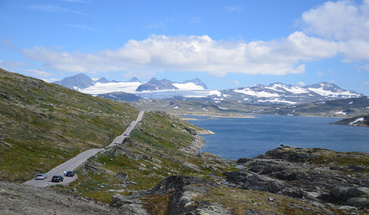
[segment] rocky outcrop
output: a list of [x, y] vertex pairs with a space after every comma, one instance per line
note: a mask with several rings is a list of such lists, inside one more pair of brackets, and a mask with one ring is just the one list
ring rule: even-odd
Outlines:
[[363, 116], [358, 116], [341, 120], [337, 122], [333, 123], [334, 124], [344, 125], [355, 126], [359, 126], [368, 127], [369, 125], [369, 115], [361, 115]]
[[241, 159], [237, 162], [242, 170], [233, 172], [225, 172], [227, 183], [231, 186], [243, 189], [266, 191], [279, 194], [310, 201], [315, 204], [328, 206], [336, 209], [361, 210], [365, 210], [369, 208], [369, 181], [367, 167], [364, 165], [369, 162], [369, 155], [362, 153], [348, 152], [346, 153], [333, 151], [319, 148], [307, 149], [283, 146], [252, 159]]
[[221, 205], [214, 203], [206, 201], [196, 202], [193, 200], [198, 196], [203, 195], [208, 192], [210, 188], [216, 186], [215, 183], [207, 180], [189, 176], [183, 176], [172, 176], [165, 179], [160, 183], [154, 187], [149, 191], [149, 194], [170, 194], [169, 210], [168, 214], [176, 215], [185, 214], [232, 214], [226, 209]]
[[194, 140], [190, 145], [186, 147], [180, 148], [181, 151], [188, 153], [195, 154], [199, 153], [201, 148], [204, 146], [205, 142], [201, 136], [196, 135]]

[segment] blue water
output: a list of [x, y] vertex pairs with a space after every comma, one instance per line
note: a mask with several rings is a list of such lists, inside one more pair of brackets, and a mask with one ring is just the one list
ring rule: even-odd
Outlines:
[[257, 115], [256, 118], [215, 118], [207, 119], [204, 117], [195, 117], [200, 120], [191, 121], [193, 124], [216, 133], [213, 135], [202, 135], [206, 142], [201, 151], [208, 152], [219, 155], [223, 158], [235, 160], [242, 157], [251, 158], [257, 156], [277, 147], [281, 144], [298, 147], [307, 148], [315, 148], [317, 147], [346, 152], [351, 151], [357, 151], [369, 153], [369, 128], [365, 127], [357, 127], [329, 124], [329, 123], [341, 120], [336, 118], [300, 117], [270, 116], [264, 115]]

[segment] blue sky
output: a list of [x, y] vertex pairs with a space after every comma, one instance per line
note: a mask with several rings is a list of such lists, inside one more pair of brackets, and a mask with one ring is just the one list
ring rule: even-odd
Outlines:
[[124, 81], [134, 77], [146, 81], [153, 77], [164, 78], [179, 82], [198, 77], [212, 89], [225, 89], [277, 82], [296, 85], [313, 84], [324, 81], [334, 83], [343, 88], [369, 95], [369, 0], [326, 1], [318, 0], [258, 0], [166, 1], [137, 0], [133, 1], [119, 0], [0, 0], [0, 67], [10, 71], [42, 79], [51, 82], [82, 72], [93, 78], [105, 77], [110, 80], [114, 79]]

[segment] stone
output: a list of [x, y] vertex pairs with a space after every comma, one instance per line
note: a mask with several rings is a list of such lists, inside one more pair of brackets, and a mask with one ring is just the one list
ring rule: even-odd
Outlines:
[[121, 172], [120, 172], [116, 174], [115, 177], [121, 180], [126, 181], [128, 178], [128, 174]]

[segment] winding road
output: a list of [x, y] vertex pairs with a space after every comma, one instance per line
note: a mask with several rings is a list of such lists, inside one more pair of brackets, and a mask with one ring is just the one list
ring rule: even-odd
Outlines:
[[[42, 180], [31, 179], [23, 184], [32, 186], [41, 187], [45, 187], [60, 184], [65, 185], [75, 180], [79, 177], [75, 173], [74, 177], [69, 177], [63, 176], [64, 171], [70, 171], [75, 169], [89, 158], [95, 155], [101, 151], [106, 150], [103, 148], [99, 149], [91, 149], [81, 153], [75, 157], [63, 163], [46, 173], [49, 178]], [[111, 147], [123, 143], [126, 137], [130, 135], [131, 131], [136, 127], [137, 123], [141, 121], [145, 111], [140, 111], [140, 112], [136, 120], [131, 122], [131, 123], [123, 133], [122, 135], [116, 137], [108, 147]], [[52, 175], [62, 175], [64, 178], [63, 182], [56, 183], [51, 181]]]

